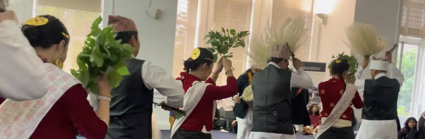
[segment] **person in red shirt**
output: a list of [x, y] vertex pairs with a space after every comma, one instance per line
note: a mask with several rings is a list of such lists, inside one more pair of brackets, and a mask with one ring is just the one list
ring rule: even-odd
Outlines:
[[44, 66], [48, 72], [49, 86], [48, 92], [42, 98], [30, 101], [20, 102], [6, 99], [0, 107], [0, 135], [10, 138], [20, 138], [41, 139], [52, 138], [63, 139], [76, 138], [76, 134], [80, 133], [88, 139], [101, 139], [105, 138], [109, 121], [109, 107], [111, 87], [108, 80], [103, 75], [97, 82], [99, 90], [98, 103], [99, 107], [96, 114], [87, 100], [87, 93], [80, 82], [76, 78], [60, 69], [61, 67], [59, 63], [63, 62], [66, 58], [67, 49], [70, 38], [67, 29], [60, 20], [53, 16], [47, 15], [43, 15], [29, 19], [22, 28], [24, 34], [35, 49], [39, 56], [44, 61]]
[[320, 109], [318, 105], [319, 104], [312, 104], [309, 109], [309, 115], [312, 127], [313, 130], [314, 128], [314, 133], [317, 129], [317, 128], [320, 124], [321, 123], [320, 118], [321, 118], [320, 113]]
[[[192, 52], [190, 58], [184, 62], [186, 72], [180, 73], [181, 77], [179, 78], [182, 82], [184, 91], [186, 92], [184, 100], [184, 104], [182, 110], [186, 112], [186, 115], [180, 117], [176, 115], [176, 119], [171, 132], [171, 139], [190, 139], [194, 138], [211, 139], [210, 131], [213, 129], [213, 116], [215, 112], [216, 105], [215, 101], [221, 99], [230, 97], [236, 94], [238, 90], [237, 81], [233, 74], [232, 65], [231, 61], [226, 58], [220, 59], [211, 77], [209, 77], [213, 70], [214, 63], [212, 54], [207, 48], [195, 48]], [[219, 74], [224, 70], [227, 77], [227, 85], [223, 86], [217, 86], [215, 83]]]
[[[320, 83], [318, 87], [319, 93], [321, 100], [323, 109], [321, 113], [322, 121], [321, 128], [325, 122], [333, 111], [338, 111], [334, 109], [334, 108], [342, 97], [349, 85], [343, 80], [346, 78], [350, 78], [350, 80], [355, 79], [351, 76], [348, 76], [349, 65], [346, 59], [337, 59], [332, 62], [331, 70], [331, 74], [332, 78], [327, 81]], [[351, 100], [351, 104], [348, 104], [348, 106], [342, 108], [343, 113], [339, 116], [339, 119], [334, 120], [332, 126], [326, 130], [320, 135], [319, 139], [354, 139], [355, 136], [352, 128], [353, 112], [351, 105], [352, 103], [356, 108], [360, 108], [364, 105], [357, 91], [355, 91], [354, 97], [349, 99]], [[320, 133], [320, 127], [319, 129], [319, 135]]]

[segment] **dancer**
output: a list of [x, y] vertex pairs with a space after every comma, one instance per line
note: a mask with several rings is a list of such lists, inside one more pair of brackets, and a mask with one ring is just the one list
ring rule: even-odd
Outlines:
[[[125, 61], [127, 68], [129, 69], [130, 75], [122, 77], [123, 79], [118, 87], [112, 90], [112, 99], [110, 109], [111, 123], [108, 130], [107, 139], [134, 138], [152, 138], [152, 110], [154, 90], [155, 89], [159, 91], [159, 93], [167, 97], [165, 104], [175, 107], [182, 107], [184, 92], [183, 94], [182, 84], [171, 76], [162, 68], [147, 61], [134, 58]], [[134, 21], [128, 18], [120, 16], [109, 16], [108, 24], [113, 27], [117, 34], [116, 39], [120, 39], [122, 43], [127, 43], [136, 49], [135, 50], [133, 56], [136, 57], [139, 51], [140, 45], [138, 37], [138, 32]]]
[[355, 108], [362, 108], [363, 103], [356, 88], [354, 84], [355, 78], [354, 76], [348, 74], [349, 65], [347, 59], [337, 59], [332, 61], [332, 65], [330, 70], [332, 78], [327, 81], [320, 83], [318, 88], [323, 108], [321, 114], [322, 118], [322, 123], [318, 130], [317, 138], [322, 139], [354, 139], [355, 137], [354, 132], [352, 128], [352, 122], [354, 118], [353, 113], [351, 106], [353, 104]]
[[38, 54], [40, 59], [44, 61], [43, 68], [48, 72], [49, 86], [48, 92], [42, 98], [30, 101], [26, 101], [20, 102], [7, 99], [0, 107], [0, 135], [8, 138], [19, 139], [29, 138], [33, 139], [60, 138], [75, 138], [78, 132], [89, 139], [97, 139], [104, 138], [107, 132], [107, 126], [109, 122], [109, 108], [111, 87], [105, 75], [98, 79], [99, 94], [97, 98], [99, 107], [96, 114], [87, 101], [87, 93], [80, 82], [76, 78], [60, 69], [58, 63], [63, 62], [66, 58], [70, 37], [66, 28], [62, 22], [55, 17], [48, 15], [42, 15], [27, 20], [22, 28], [23, 33], [27, 38]]
[[[404, 80], [403, 76], [399, 70], [392, 64], [391, 59], [392, 57], [390, 52], [387, 52], [384, 59], [374, 59], [370, 62], [370, 66], [372, 79], [370, 80], [356, 80], [356, 84], [363, 85], [361, 88], [364, 88], [364, 105], [362, 115], [363, 120], [358, 133], [355, 139], [397, 139], [397, 132], [398, 134], [397, 125], [397, 101], [400, 88]], [[369, 65], [369, 61], [367, 57], [365, 57], [363, 62], [365, 66]], [[362, 70], [357, 71], [362, 73]]]
[[[215, 114], [216, 106], [216, 101], [225, 98], [233, 96], [237, 93], [237, 81], [233, 74], [232, 66], [232, 62], [226, 58], [219, 60], [213, 73], [213, 67], [214, 65], [212, 52], [205, 48], [195, 48], [192, 52], [190, 57], [184, 62], [184, 66], [187, 72], [182, 72], [180, 78], [183, 84], [183, 88], [186, 92], [184, 100], [184, 104], [182, 110], [186, 112], [186, 114], [181, 116], [176, 116], [176, 120], [171, 131], [171, 139], [210, 139], [212, 138], [210, 133], [213, 128], [213, 118]], [[223, 68], [227, 77], [227, 85], [223, 86], [216, 86], [215, 83]], [[211, 77], [207, 78], [212, 74]]]

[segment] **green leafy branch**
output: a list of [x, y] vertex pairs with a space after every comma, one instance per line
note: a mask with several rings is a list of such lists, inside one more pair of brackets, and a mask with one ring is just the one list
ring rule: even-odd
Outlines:
[[245, 43], [244, 38], [245, 37], [249, 35], [249, 31], [242, 31], [238, 32], [234, 29], [227, 29], [223, 28], [222, 27], [221, 32], [217, 31], [210, 31], [205, 37], [206, 40], [208, 38], [207, 44], [211, 44], [212, 47], [208, 48], [213, 54], [214, 56], [214, 61], [216, 61], [218, 57], [217, 56], [230, 58], [234, 56], [232, 52], [228, 53], [230, 48], [245, 47]]
[[[347, 60], [347, 62], [349, 65], [349, 74], [354, 74], [356, 71], [358, 64], [356, 58], [354, 56], [350, 56], [343, 53], [340, 53], [336, 56], [332, 56], [332, 60], [333, 59], [332, 61], [337, 59], [343, 59]], [[332, 63], [328, 65], [328, 68], [331, 69], [332, 65]]]
[[113, 88], [119, 86], [123, 76], [130, 74], [125, 64], [125, 60], [132, 58], [134, 48], [128, 44], [122, 44], [120, 40], [115, 40], [116, 33], [112, 27], [107, 27], [103, 29], [100, 28], [99, 25], [102, 21], [102, 17], [98, 17], [93, 23], [91, 28], [91, 32], [87, 35], [82, 52], [77, 57], [78, 70], [72, 69], [71, 71], [72, 75], [73, 75], [81, 81], [85, 88], [89, 88], [91, 92], [95, 93], [99, 92], [97, 85], [97, 79], [104, 74], [107, 73], [109, 82]]

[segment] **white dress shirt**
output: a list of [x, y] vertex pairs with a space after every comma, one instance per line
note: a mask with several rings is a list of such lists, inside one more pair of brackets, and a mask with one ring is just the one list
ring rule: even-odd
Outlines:
[[167, 97], [165, 103], [171, 106], [176, 107], [182, 107], [183, 105], [184, 91], [181, 82], [175, 79], [170, 75], [168, 75], [166, 71], [162, 68], [156, 65], [155, 65], [148, 61], [145, 61], [143, 65], [141, 70], [142, 74], [142, 78], [146, 87], [149, 89], [155, 89], [159, 91], [159, 93]]
[[[389, 67], [387, 73], [380, 73], [375, 76], [375, 79], [377, 79], [381, 77], [385, 76], [391, 79], [396, 79], [399, 83], [401, 87], [404, 81], [404, 78], [401, 72], [396, 68], [394, 64], [390, 63], [392, 64], [388, 64]], [[356, 79], [355, 84], [358, 88], [358, 92], [359, 91], [363, 92], [364, 91], [365, 81], [366, 79], [361, 78], [363, 73], [365, 70], [360, 66], [355, 74]], [[368, 69], [367, 66], [366, 69]]]
[[10, 20], [0, 21], [0, 66], [0, 97], [6, 98], [14, 100], [27, 100], [39, 98], [43, 96], [47, 92], [48, 86], [48, 80], [46, 76], [46, 71], [41, 60], [37, 55], [34, 49], [23, 34], [15, 21]]
[[[300, 88], [309, 89], [314, 89], [313, 81], [312, 80], [308, 74], [301, 68], [296, 72], [292, 72], [290, 82], [290, 88], [296, 87]], [[280, 68], [277, 64], [273, 62], [269, 62], [269, 65], [272, 65], [278, 68]]]

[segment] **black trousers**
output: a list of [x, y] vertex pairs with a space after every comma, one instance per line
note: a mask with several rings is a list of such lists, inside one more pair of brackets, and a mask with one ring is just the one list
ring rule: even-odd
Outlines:
[[172, 139], [212, 139], [211, 134], [206, 134], [206, 133], [190, 131], [186, 131], [179, 129], [175, 134]]
[[348, 127], [340, 128], [331, 127], [321, 135], [318, 139], [355, 139], [355, 137], [354, 132], [352, 127]]

